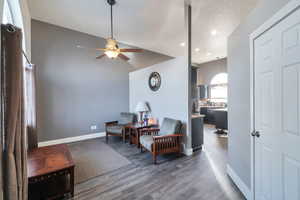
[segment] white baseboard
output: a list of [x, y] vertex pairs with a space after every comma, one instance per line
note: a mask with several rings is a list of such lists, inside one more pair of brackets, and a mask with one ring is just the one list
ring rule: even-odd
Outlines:
[[100, 132], [102, 133], [96, 133], [90, 134], [79, 136], [65, 138], [54, 140], [47, 141], [43, 142], [39, 142], [38, 145], [40, 147], [52, 145], [61, 144], [70, 143], [80, 141], [91, 139], [102, 137], [103, 137], [107, 134], [104, 132]]
[[[52, 145], [61, 144], [69, 143], [81, 141], [91, 139], [102, 137], [103, 137], [107, 134], [105, 132], [101, 132], [101, 133], [88, 134], [86, 135], [71, 137], [54, 140], [47, 141], [43, 142], [39, 142], [38, 145], [40, 147], [48, 146]], [[182, 148], [184, 149], [183, 153], [187, 156], [189, 156], [193, 155], [193, 150], [192, 148], [186, 149], [188, 148]]]
[[240, 178], [235, 172], [228, 164], [227, 167], [227, 173], [229, 176], [233, 181], [239, 189], [242, 192], [246, 199], [251, 200], [251, 191], [248, 187]]

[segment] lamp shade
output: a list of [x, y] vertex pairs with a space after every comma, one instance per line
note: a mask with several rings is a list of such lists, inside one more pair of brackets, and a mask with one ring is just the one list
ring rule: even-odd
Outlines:
[[142, 101], [140, 102], [138, 102], [138, 103], [135, 110], [137, 111], [135, 112], [148, 112], [149, 110], [149, 108], [146, 102]]

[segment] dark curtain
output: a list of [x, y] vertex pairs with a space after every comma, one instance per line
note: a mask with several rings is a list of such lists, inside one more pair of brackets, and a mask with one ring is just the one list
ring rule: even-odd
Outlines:
[[1, 113], [1, 131], [3, 162], [3, 192], [5, 200], [27, 200], [27, 189], [28, 185], [27, 178], [27, 162], [25, 117], [24, 106], [24, 97], [25, 93], [24, 86], [24, 70], [22, 58], [22, 34], [21, 30], [11, 25], [1, 25]]

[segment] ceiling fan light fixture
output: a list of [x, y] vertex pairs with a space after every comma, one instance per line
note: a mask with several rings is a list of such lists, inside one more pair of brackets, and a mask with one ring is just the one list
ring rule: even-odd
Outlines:
[[104, 52], [107, 57], [111, 59], [117, 58], [119, 54], [119, 52], [118, 51], [108, 50]]
[[217, 29], [216, 31], [215, 29], [211, 31], [211, 35], [214, 36], [218, 35], [217, 34]]
[[[94, 50], [105, 52], [101, 55], [96, 57], [96, 59], [102, 59], [103, 57], [107, 57], [110, 59], [114, 59], [119, 58], [125, 61], [127, 61], [131, 59], [122, 53], [130, 53], [128, 52], [134, 53], [138, 53], [143, 51], [142, 49], [126, 48], [119, 48], [117, 41], [114, 39], [113, 28], [113, 6], [116, 2], [116, 0], [107, 0], [107, 4], [108, 3], [110, 7], [111, 21], [111, 33], [110, 37], [106, 39], [106, 48], [98, 48]], [[76, 47], [81, 48], [80, 44]]]
[[108, 38], [107, 41], [106, 48], [109, 49], [118, 49], [117, 41], [111, 38]]

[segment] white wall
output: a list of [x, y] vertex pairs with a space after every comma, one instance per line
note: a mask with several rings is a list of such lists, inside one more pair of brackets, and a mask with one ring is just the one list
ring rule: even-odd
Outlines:
[[[180, 57], [161, 63], [157, 64], [147, 68], [132, 72], [129, 74], [130, 106], [130, 111], [135, 113], [135, 107], [139, 101], [144, 101], [148, 102], [151, 108], [151, 115], [156, 118], [161, 122], [164, 117], [168, 117], [180, 120], [185, 124], [187, 123], [189, 114], [188, 109], [188, 68], [184, 57]], [[149, 88], [148, 83], [148, 78], [152, 72], [158, 72], [161, 76], [161, 87], [158, 91], [154, 92]]]
[[288, 0], [261, 0], [256, 7], [247, 18], [233, 33], [229, 38], [228, 45], [228, 65], [229, 87], [228, 115], [229, 129], [229, 141], [228, 146], [229, 164], [231, 168], [246, 186], [250, 189], [251, 183], [251, 165], [250, 158], [251, 160], [250, 145], [250, 58], [249, 35], [287, 3], [290, 1]]
[[209, 85], [211, 81], [214, 76], [220, 73], [227, 73], [227, 59], [226, 58], [218, 60], [217, 60], [210, 62], [204, 63], [196, 66], [198, 67], [197, 72], [197, 85]]

